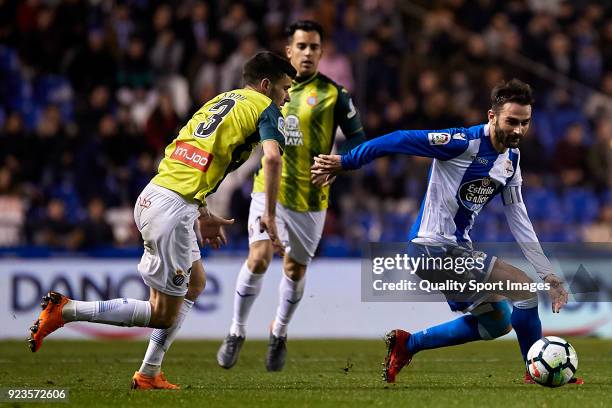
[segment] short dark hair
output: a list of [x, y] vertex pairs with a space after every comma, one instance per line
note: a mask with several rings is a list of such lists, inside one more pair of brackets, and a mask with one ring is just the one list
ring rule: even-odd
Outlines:
[[287, 27], [285, 31], [290, 43], [293, 36], [297, 30], [300, 30], [308, 32], [316, 31], [319, 35], [322, 42], [323, 38], [323, 29], [321, 25], [316, 22], [309, 20], [300, 20], [293, 23]]
[[493, 111], [498, 112], [504, 104], [510, 102], [517, 103], [521, 105], [532, 105], [534, 102], [531, 86], [528, 84], [518, 79], [515, 78], [507, 82], [503, 82], [494, 87], [491, 93], [491, 105]]
[[265, 78], [268, 78], [271, 82], [275, 82], [281, 79], [285, 74], [294, 79], [297, 73], [295, 69], [288, 60], [274, 53], [267, 51], [258, 53], [247, 61], [243, 68], [243, 81], [245, 85], [255, 85]]

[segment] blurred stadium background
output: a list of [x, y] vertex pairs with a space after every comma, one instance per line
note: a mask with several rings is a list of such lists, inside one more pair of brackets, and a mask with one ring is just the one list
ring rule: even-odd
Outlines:
[[[38, 273], [54, 273], [80, 288], [74, 295], [90, 293], [82, 279], [72, 283], [70, 272], [94, 280], [111, 269], [115, 258], [130, 258], [113, 273], [135, 273], [135, 261], [143, 249], [132, 218], [133, 201], [155, 172], [164, 149], [188, 117], [208, 99], [222, 91], [239, 87], [242, 63], [258, 50], [268, 48], [284, 55], [284, 26], [300, 17], [321, 22], [326, 32], [320, 71], [351, 90], [369, 138], [400, 128], [440, 128], [460, 124], [471, 125], [485, 122], [490, 90], [499, 80], [518, 77], [534, 86], [536, 101], [532, 129], [521, 146], [525, 201], [540, 239], [549, 242], [612, 242], [612, 5], [607, 1], [521, 0], [350, 1], [262, 0], [241, 1], [55, 0], [0, 0], [0, 240], [2, 295], [14, 317], [21, 310], [33, 316], [35, 294], [66, 282], [42, 275], [29, 282], [31, 292], [27, 301], [16, 280]], [[404, 241], [421, 202], [429, 159], [390, 157], [338, 178], [332, 190], [331, 204], [319, 252], [319, 257], [358, 257], [367, 241]], [[207, 259], [240, 263], [247, 248], [246, 224], [255, 160], [250, 160], [209, 200], [213, 209], [238, 221], [230, 230], [230, 244], [221, 252], [206, 253]], [[500, 204], [496, 200], [481, 214], [471, 237], [476, 241], [512, 241]], [[231, 291], [237, 266], [227, 266], [215, 289], [214, 272], [207, 288], [208, 296]], [[354, 300], [359, 303], [359, 261], [338, 261], [353, 268], [349, 285], [337, 278], [335, 291], [356, 290]], [[90, 296], [102, 296], [116, 293], [98, 281]], [[275, 302], [276, 281], [268, 285], [270, 304]], [[444, 320], [443, 307], [431, 309], [429, 315]], [[317, 267], [324, 275], [334, 262]], [[303, 305], [298, 318], [311, 306]], [[227, 296], [223, 310], [232, 305]]]

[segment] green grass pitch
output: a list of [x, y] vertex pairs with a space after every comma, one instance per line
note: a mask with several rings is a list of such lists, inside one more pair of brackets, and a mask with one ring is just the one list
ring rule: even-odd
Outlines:
[[[287, 365], [282, 373], [266, 373], [264, 365], [265, 341], [246, 341], [238, 364], [232, 370], [223, 370], [216, 365], [215, 357], [220, 341], [177, 341], [167, 355], [164, 370], [169, 380], [182, 385], [182, 391], [131, 391], [129, 387], [132, 374], [139, 366], [146, 347], [146, 342], [110, 342], [46, 341], [40, 352], [32, 354], [24, 342], [0, 342], [0, 388], [70, 388], [70, 404], [44, 404], [44, 406], [107, 407], [241, 407], [318, 407], [323, 406], [380, 407], [480, 407], [484, 406], [519, 407], [609, 407], [612, 402], [612, 340], [570, 339], [577, 351], [579, 359], [578, 373], [587, 383], [581, 386], [569, 385], [555, 389], [522, 384], [524, 371], [516, 341], [489, 341], [424, 352], [417, 355], [411, 365], [402, 371], [396, 385], [388, 385], [381, 381], [381, 363], [385, 353], [384, 341], [348, 340], [289, 340]], [[9, 402], [1, 406], [33, 406], [29, 404]]]

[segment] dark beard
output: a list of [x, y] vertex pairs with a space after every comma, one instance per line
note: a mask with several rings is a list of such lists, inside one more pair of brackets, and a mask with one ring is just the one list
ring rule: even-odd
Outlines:
[[498, 124], [498, 120], [496, 119], [493, 125], [494, 125], [494, 131], [496, 140], [502, 144], [505, 148], [518, 148], [518, 147], [520, 143], [520, 138], [517, 142], [515, 146], [510, 144], [512, 139], [513, 139], [511, 134], [509, 135], [505, 133], [499, 128]]

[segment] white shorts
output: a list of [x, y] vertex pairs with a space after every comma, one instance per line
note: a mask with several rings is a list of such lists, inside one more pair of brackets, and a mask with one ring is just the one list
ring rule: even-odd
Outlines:
[[140, 194], [134, 208], [134, 219], [144, 241], [144, 253], [138, 266], [138, 270], [147, 285], [165, 294], [173, 296], [183, 296], [187, 293], [192, 264], [201, 258], [200, 252], [194, 228], [194, 224], [199, 214], [197, 204], [189, 203], [171, 190], [149, 183]]
[[[303, 265], [308, 265], [313, 257], [320, 240], [325, 222], [326, 210], [320, 211], [302, 212], [298, 212], [288, 209], [281, 204], [277, 202], [276, 213], [276, 222], [279, 239], [283, 242], [286, 247], [285, 252], [296, 262]], [[269, 236], [266, 231], [260, 233], [259, 220], [265, 210], [265, 193], [260, 192], [253, 193], [249, 211], [248, 225], [249, 237], [249, 244], [263, 240], [269, 240]]]

